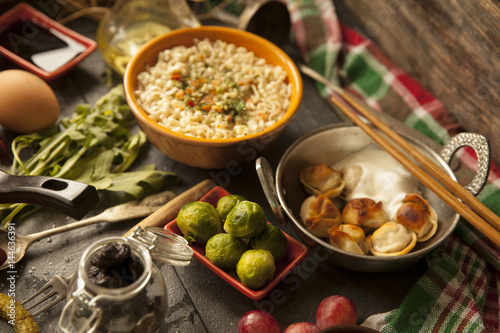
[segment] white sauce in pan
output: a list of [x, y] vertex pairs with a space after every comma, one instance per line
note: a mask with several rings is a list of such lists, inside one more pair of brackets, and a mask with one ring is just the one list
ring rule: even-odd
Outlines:
[[373, 145], [371, 145], [359, 151], [349, 155], [332, 166], [335, 170], [341, 170], [345, 175], [346, 186], [347, 192], [345, 198], [346, 201], [357, 198], [369, 198], [383, 203], [383, 208], [389, 218], [392, 220], [407, 193], [419, 193], [417, 180], [396, 160], [387, 152]]

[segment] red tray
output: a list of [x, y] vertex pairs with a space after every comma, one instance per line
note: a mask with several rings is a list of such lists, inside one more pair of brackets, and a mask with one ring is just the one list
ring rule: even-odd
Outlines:
[[[260, 300], [268, 293], [287, 275], [307, 256], [308, 250], [304, 244], [285, 233], [288, 245], [286, 255], [276, 263], [276, 269], [273, 279], [260, 289], [256, 290], [251, 289], [243, 285], [238, 279], [234, 272], [228, 272], [212, 264], [205, 256], [205, 248], [204, 244], [194, 243], [190, 245], [194, 252], [194, 257], [204, 265], [235, 288], [251, 299], [256, 300]], [[216, 207], [217, 202], [220, 198], [229, 194], [223, 187], [215, 187], [200, 200], [211, 204]], [[165, 229], [177, 234], [182, 235], [177, 225], [176, 219], [165, 225]]]
[[28, 70], [48, 81], [56, 78], [68, 71], [93, 52], [97, 47], [97, 43], [93, 40], [81, 35], [74, 31], [55, 21], [29, 5], [25, 3], [21, 3], [0, 16], [0, 27], [5, 27], [20, 20], [27, 20], [38, 24], [46, 28], [52, 28], [64, 35], [83, 45], [85, 49], [71, 60], [66, 63], [62, 66], [50, 72], [44, 70], [27, 60], [14, 53], [0, 45], [0, 54]]

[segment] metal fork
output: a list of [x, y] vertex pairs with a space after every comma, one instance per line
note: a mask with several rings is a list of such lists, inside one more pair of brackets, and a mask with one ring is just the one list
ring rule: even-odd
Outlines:
[[[32, 312], [32, 315], [35, 316], [48, 309], [52, 307], [56, 304], [63, 300], [67, 297], [68, 284], [71, 277], [67, 278], [57, 275], [52, 278], [39, 290], [25, 300], [21, 303], [23, 306], [44, 292], [48, 291], [47, 293], [43, 294], [42, 298], [36, 300], [36, 302], [25, 308], [29, 311], [42, 305], [44, 305], [39, 308], [34, 312]], [[57, 297], [53, 298], [54, 294]], [[52, 299], [48, 302], [45, 302], [50, 299]]]

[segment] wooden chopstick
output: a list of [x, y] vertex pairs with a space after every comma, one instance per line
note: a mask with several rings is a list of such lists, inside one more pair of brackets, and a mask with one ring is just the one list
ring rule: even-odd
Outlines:
[[[340, 110], [392, 156], [397, 160], [420, 181], [474, 226], [485, 236], [500, 247], [500, 218], [487, 207], [455, 181], [441, 170], [431, 161], [381, 121], [374, 116], [371, 112], [344, 90], [339, 93], [335, 93], [331, 100]], [[369, 125], [362, 120], [358, 116], [349, 106], [351, 106], [369, 121], [383, 133], [397, 144], [427, 171], [444, 185], [444, 187], [407, 157]], [[457, 196], [465, 202], [460, 201], [456, 196]], [[465, 204], [466, 202], [470, 207]]]
[[[461, 186], [397, 134], [375, 116], [365, 107], [347, 92], [339, 86], [335, 84], [304, 64], [299, 64], [299, 69], [305, 74], [330, 88], [334, 93], [334, 97], [330, 100], [342, 111], [341, 115], [345, 115], [366, 132], [371, 137], [384, 148], [397, 160], [401, 163], [420, 181], [439, 196], [458, 213], [466, 219], [484, 235], [498, 246], [500, 246], [500, 235], [497, 230], [500, 230], [500, 218], [497, 216], [476, 198]], [[447, 187], [445, 188], [423, 171], [420, 168], [380, 135], [370, 126], [360, 119], [355, 112], [351, 109], [351, 105], [363, 116], [382, 131], [396, 143], [410, 155], [419, 159], [421, 165], [428, 168], [435, 178], [440, 180]], [[473, 211], [448, 191], [449, 190], [458, 196], [472, 207]], [[484, 220], [478, 215], [479, 213], [484, 219]]]
[[491, 224], [500, 231], [500, 218], [468, 191], [445, 173], [424, 155], [417, 150], [410, 144], [381, 121], [372, 113], [362, 106], [360, 102], [359, 102], [346, 92], [342, 93], [343, 98], [374, 125], [378, 128], [392, 140], [398, 144], [406, 153], [411, 154], [412, 158], [417, 162], [420, 163], [423, 168], [432, 175], [440, 182], [444, 184], [446, 188], [456, 195], [472, 208], [476, 212]]

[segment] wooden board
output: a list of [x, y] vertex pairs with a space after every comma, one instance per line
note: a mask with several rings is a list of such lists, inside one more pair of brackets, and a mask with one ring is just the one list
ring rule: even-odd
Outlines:
[[335, 3], [346, 8], [361, 23], [359, 28], [378, 44], [385, 54], [410, 75], [416, 78], [427, 89], [443, 102], [455, 119], [465, 130], [482, 134], [489, 139], [492, 147], [492, 159], [500, 163], [500, 2], [493, 0], [472, 1], [466, 0], [439, 1], [435, 0], [386, 1], [382, 0], [366, 0], [350, 1], [342, 0]]

